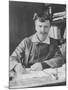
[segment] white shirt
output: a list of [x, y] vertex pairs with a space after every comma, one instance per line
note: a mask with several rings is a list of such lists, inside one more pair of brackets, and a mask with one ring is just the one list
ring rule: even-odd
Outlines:
[[[38, 38], [37, 37], [36, 33], [32, 36], [32, 40], [31, 38], [32, 42], [40, 42]], [[50, 44], [50, 39], [48, 35], [47, 38], [43, 41], [41, 42], [43, 43]]]

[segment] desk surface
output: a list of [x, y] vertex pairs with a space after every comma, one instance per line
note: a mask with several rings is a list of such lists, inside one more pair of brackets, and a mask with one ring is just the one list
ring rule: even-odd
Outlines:
[[10, 88], [25, 88], [32, 87], [43, 86], [46, 85], [44, 86], [56, 84], [60, 83], [58, 84], [63, 83], [66, 81], [64, 80], [55, 80], [49, 81], [51, 80], [47, 81], [49, 80], [44, 77], [40, 78], [37, 78], [33, 79], [25, 80], [18, 82], [12, 82], [14, 81], [10, 82]]
[[[54, 78], [50, 78], [52, 77], [48, 74], [46, 72], [44, 76], [43, 70], [42, 72], [38, 72], [40, 73], [36, 72], [35, 73], [33, 72], [29, 74], [28, 75], [28, 76], [33, 78], [31, 78], [27, 78], [27, 75], [27, 74], [23, 76], [23, 74], [21, 78], [21, 76], [19, 76], [20, 78], [17, 77], [15, 78], [11, 81], [10, 82], [10, 86], [8, 87], [13, 88], [26, 88], [31, 87], [44, 86], [45, 84], [45, 86], [49, 85], [58, 84], [59, 82], [59, 84], [66, 81], [65, 78], [62, 78], [57, 80]], [[42, 74], [42, 76], [39, 76], [39, 74]], [[50, 69], [49, 73], [51, 71]], [[32, 76], [33, 74], [34, 76], [33, 77]], [[37, 75], [35, 75], [35, 74], [36, 74]], [[25, 78], [25, 76], [26, 76], [26, 77]], [[23, 79], [23, 77], [24, 77], [24, 78]]]

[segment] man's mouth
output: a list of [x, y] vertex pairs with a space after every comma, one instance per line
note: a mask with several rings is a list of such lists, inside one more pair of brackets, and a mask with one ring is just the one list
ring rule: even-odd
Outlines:
[[49, 34], [46, 32], [39, 32], [42, 34]]

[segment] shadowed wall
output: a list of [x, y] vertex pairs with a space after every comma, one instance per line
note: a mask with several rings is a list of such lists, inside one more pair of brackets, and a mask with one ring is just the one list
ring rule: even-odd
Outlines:
[[[35, 12], [40, 13], [41, 13], [43, 9], [47, 9], [46, 8], [43, 3], [39, 3], [25, 2], [21, 2], [9, 1], [9, 38], [10, 36], [9, 43], [10, 44], [9, 47], [10, 45], [9, 50], [10, 50], [9, 54], [11, 55], [11, 54], [15, 49], [17, 46], [24, 38], [29, 36], [35, 33], [34, 24], [33, 19], [32, 19]], [[57, 12], [55, 11], [59, 12], [61, 10], [62, 12], [63, 8], [64, 10], [63, 5], [59, 5], [58, 4], [59, 10], [56, 6], [58, 5], [52, 5], [55, 6], [53, 8], [53, 12]]]
[[42, 10], [43, 4], [35, 3], [29, 3], [25, 2], [27, 3], [23, 2], [16, 2], [10, 1], [9, 4], [9, 28], [10, 42], [10, 54], [13, 52], [16, 47], [21, 41], [22, 40], [26, 37], [27, 37], [35, 33], [34, 26], [34, 24], [33, 19], [32, 19], [35, 12], [41, 12]]

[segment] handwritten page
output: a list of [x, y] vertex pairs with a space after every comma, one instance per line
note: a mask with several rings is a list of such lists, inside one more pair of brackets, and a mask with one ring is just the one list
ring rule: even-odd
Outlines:
[[25, 79], [34, 78], [35, 78], [48, 77], [48, 75], [51, 79], [52, 78], [51, 75], [46, 72], [42, 71], [30, 71], [28, 68], [25, 73], [26, 74], [18, 74], [17, 76], [17, 80]]

